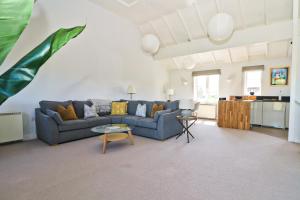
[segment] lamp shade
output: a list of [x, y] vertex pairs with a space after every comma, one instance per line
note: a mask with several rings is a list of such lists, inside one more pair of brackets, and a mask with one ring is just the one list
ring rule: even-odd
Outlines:
[[195, 106], [194, 101], [191, 99], [182, 99], [184, 100], [180, 100], [179, 104], [179, 108], [181, 109], [184, 109], [193, 110]]
[[168, 89], [167, 91], [167, 95], [173, 96], [174, 94], [174, 89]]
[[143, 36], [142, 41], [142, 47], [144, 51], [151, 54], [155, 54], [159, 49], [160, 45], [160, 42], [156, 35], [151, 34], [147, 34]]
[[136, 94], [136, 90], [134, 86], [130, 85], [129, 84], [127, 91], [128, 94]]
[[226, 13], [219, 13], [210, 19], [210, 20], [208, 24], [208, 34], [210, 38], [211, 39], [215, 41], [222, 41], [228, 39], [231, 35], [233, 31], [234, 27], [234, 21], [231, 15], [230, 15]]

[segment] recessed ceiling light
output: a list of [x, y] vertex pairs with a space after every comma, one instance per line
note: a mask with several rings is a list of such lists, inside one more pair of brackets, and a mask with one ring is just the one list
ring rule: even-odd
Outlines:
[[118, 2], [124, 6], [129, 7], [131, 7], [138, 3], [138, 0], [117, 0]]

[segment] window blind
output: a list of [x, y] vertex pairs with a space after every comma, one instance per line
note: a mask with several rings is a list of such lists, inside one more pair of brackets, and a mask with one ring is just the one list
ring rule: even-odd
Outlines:
[[255, 66], [246, 66], [242, 68], [243, 73], [244, 72], [249, 71], [256, 71], [257, 70], [264, 71], [264, 65], [259, 65]]
[[211, 75], [219, 75], [221, 74], [221, 70], [220, 69], [216, 69], [214, 70], [210, 70], [198, 71], [194, 71], [192, 72], [192, 76], [196, 76]]

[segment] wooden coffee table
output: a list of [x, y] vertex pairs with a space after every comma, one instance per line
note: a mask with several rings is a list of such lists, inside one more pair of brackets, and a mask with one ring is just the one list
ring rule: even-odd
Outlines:
[[134, 142], [134, 141], [131, 129], [127, 124], [110, 124], [108, 125], [98, 126], [91, 129], [91, 131], [98, 133], [102, 133], [104, 134], [99, 137], [103, 144], [102, 147], [102, 152], [105, 153], [106, 151], [107, 144], [110, 142], [114, 142], [119, 141], [126, 140], [128, 139], [133, 146]]

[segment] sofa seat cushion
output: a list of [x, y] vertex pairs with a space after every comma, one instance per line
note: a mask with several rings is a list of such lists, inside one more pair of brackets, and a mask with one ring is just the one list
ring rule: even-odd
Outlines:
[[111, 124], [111, 119], [108, 117], [92, 117], [94, 118], [89, 118], [85, 120], [88, 121], [89, 125], [91, 128], [97, 126], [109, 124]]
[[111, 123], [114, 124], [119, 124], [123, 123], [123, 118], [126, 116], [122, 115], [108, 115], [110, 116], [106, 116], [109, 117], [111, 119]]
[[155, 119], [152, 118], [141, 118], [137, 120], [136, 126], [141, 127], [153, 129], [156, 129], [157, 127], [157, 122], [153, 120]]
[[97, 126], [108, 124], [112, 123], [111, 122], [111, 119], [107, 117], [93, 117], [95, 118], [91, 118], [85, 119], [87, 120], [81, 119], [75, 120], [65, 121], [60, 125], [58, 127], [59, 131], [69, 131], [73, 130], [91, 128]]
[[122, 121], [122, 122], [131, 126], [136, 126], [139, 120], [143, 118], [141, 117], [129, 115], [125, 115]]
[[77, 120], [73, 120], [65, 121], [60, 125], [58, 127], [59, 131], [68, 131], [72, 130], [88, 128], [90, 127], [88, 122], [87, 120], [79, 119]]

